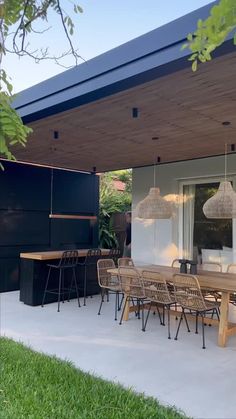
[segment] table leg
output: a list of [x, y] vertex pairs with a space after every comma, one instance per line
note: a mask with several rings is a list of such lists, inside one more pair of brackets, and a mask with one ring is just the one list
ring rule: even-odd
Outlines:
[[[127, 300], [126, 305], [126, 306], [123, 319], [126, 321], [130, 320], [129, 319], [129, 316], [130, 302], [131, 301]], [[126, 301], [126, 299], [127, 295], [125, 293], [124, 297], [124, 301]]]
[[220, 347], [224, 347], [226, 344], [227, 337], [228, 321], [229, 300], [229, 293], [227, 292], [222, 292], [221, 298], [220, 313], [220, 319], [218, 337], [218, 344]]

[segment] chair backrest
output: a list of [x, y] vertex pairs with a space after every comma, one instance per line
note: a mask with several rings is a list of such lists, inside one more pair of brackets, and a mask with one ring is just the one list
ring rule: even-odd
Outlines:
[[203, 270], [205, 270], [217, 272], [222, 272], [222, 265], [220, 263], [216, 262], [203, 262], [201, 267], [202, 267]]
[[63, 252], [60, 260], [58, 266], [62, 267], [66, 267], [68, 266], [75, 267], [78, 263], [78, 261], [79, 255], [77, 250], [68, 250]]
[[172, 262], [171, 267], [178, 267], [179, 269], [180, 266], [179, 259], [174, 259]]
[[145, 296], [151, 301], [163, 304], [170, 304], [175, 301], [173, 301], [169, 292], [166, 280], [165, 279], [159, 272], [155, 272], [148, 270], [144, 270], [141, 275], [143, 283], [144, 291]]
[[85, 264], [88, 265], [97, 265], [98, 258], [99, 259], [100, 259], [102, 255], [101, 253], [101, 249], [97, 248], [93, 249], [89, 249], [86, 256], [85, 260]]
[[134, 263], [132, 259], [133, 258], [125, 257], [121, 257], [123, 258], [119, 258], [118, 261], [118, 267], [134, 267]]
[[121, 252], [119, 248], [113, 248], [111, 249], [110, 249], [109, 253], [108, 258], [113, 259], [116, 265], [118, 264], [118, 259], [120, 258]]
[[234, 263], [229, 265], [228, 265], [227, 269], [227, 273], [232, 273], [236, 274], [236, 263]]
[[203, 311], [207, 308], [199, 285], [198, 279], [194, 275], [182, 274], [175, 274], [173, 276], [174, 294], [176, 302], [184, 308], [190, 309], [198, 311]]
[[113, 259], [99, 259], [97, 262], [97, 268], [98, 280], [100, 287], [104, 288], [108, 288], [116, 286], [116, 288], [119, 284], [119, 279], [118, 275], [112, 274], [107, 270], [110, 269], [115, 269], [116, 267], [114, 262]]
[[118, 270], [119, 279], [120, 281], [121, 291], [126, 294], [132, 297], [143, 298], [145, 298], [142, 279], [140, 274], [136, 268], [134, 267], [119, 267]]

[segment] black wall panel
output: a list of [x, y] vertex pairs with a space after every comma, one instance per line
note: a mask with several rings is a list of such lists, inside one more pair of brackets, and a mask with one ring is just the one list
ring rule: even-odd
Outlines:
[[[51, 169], [13, 163], [4, 163], [5, 172], [0, 172], [0, 292], [14, 290], [19, 288], [19, 253], [24, 252], [30, 252], [56, 249], [85, 248], [96, 247], [98, 243], [98, 226], [91, 224], [89, 220], [65, 220], [49, 219], [49, 214], [51, 210], [51, 189], [52, 173]], [[53, 180], [52, 209], [53, 213], [98, 215], [99, 183], [99, 176], [53, 169]]]
[[37, 245], [41, 244], [46, 246], [50, 246], [50, 222], [48, 212], [39, 211], [9, 210], [0, 210], [0, 246], [6, 246], [33, 245]]

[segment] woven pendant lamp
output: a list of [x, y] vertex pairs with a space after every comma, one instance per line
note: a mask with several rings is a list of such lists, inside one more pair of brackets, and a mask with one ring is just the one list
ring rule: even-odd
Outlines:
[[236, 218], [236, 194], [232, 186], [231, 182], [227, 181], [227, 143], [225, 146], [225, 180], [220, 183], [218, 190], [214, 196], [208, 199], [205, 203], [203, 207], [203, 212], [206, 217], [210, 219], [229, 219]]
[[139, 218], [148, 219], [167, 219], [171, 218], [172, 214], [172, 207], [171, 203], [165, 200], [160, 194], [160, 189], [156, 187], [152, 187], [151, 189], [150, 187], [149, 194], [138, 204], [137, 213]]
[[[139, 203], [137, 207], [137, 217], [144, 219], [167, 219], [171, 218], [172, 214], [172, 207], [171, 203], [165, 200], [160, 194], [160, 189], [157, 187], [155, 187], [156, 169], [156, 162], [154, 165], [154, 187], [150, 188], [148, 195], [141, 201]], [[159, 157], [158, 159], [157, 161], [159, 161]]]

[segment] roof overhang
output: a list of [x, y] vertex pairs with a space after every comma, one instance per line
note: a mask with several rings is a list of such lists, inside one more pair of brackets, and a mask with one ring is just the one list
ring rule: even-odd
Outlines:
[[[190, 64], [187, 59], [189, 52], [181, 49], [187, 34], [195, 29], [197, 19], [207, 17], [211, 4], [169, 24], [155, 30], [75, 68], [67, 71], [19, 94], [15, 102], [15, 107], [25, 122], [32, 126], [34, 132], [30, 137], [26, 149], [15, 148], [15, 155], [19, 160], [35, 163], [87, 171], [105, 171], [128, 167], [138, 167], [153, 164], [156, 155], [160, 156], [162, 163], [223, 154], [225, 140], [233, 142], [236, 127], [234, 78], [236, 66], [236, 53], [231, 40], [226, 41], [218, 51], [215, 60], [200, 67], [197, 73], [192, 73]], [[138, 118], [132, 118], [132, 110], [135, 106], [139, 111]], [[222, 126], [222, 122], [226, 120], [232, 122], [229, 127]], [[54, 131], [58, 131], [58, 139], [54, 139]]]

